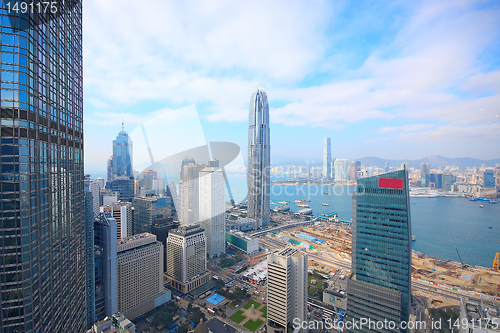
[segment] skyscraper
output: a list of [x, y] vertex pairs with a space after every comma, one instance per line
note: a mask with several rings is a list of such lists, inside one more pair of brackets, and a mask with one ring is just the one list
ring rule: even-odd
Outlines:
[[298, 318], [300, 323], [307, 320], [308, 271], [308, 257], [306, 253], [296, 249], [291, 248], [287, 248], [268, 255], [267, 301], [268, 307], [267, 312], [268, 320], [267, 324], [268, 328], [267, 333], [284, 333], [288, 332], [287, 326], [292, 325]]
[[107, 175], [106, 184], [106, 188], [111, 188], [111, 186], [113, 179], [113, 156], [109, 156], [111, 157], [107, 160]]
[[122, 131], [120, 131], [117, 137], [113, 142], [112, 170], [113, 178], [113, 182], [116, 177], [124, 176], [134, 178], [132, 166], [133, 148], [133, 144], [131, 139], [125, 131], [124, 131], [122, 123]]
[[90, 179], [90, 175], [86, 175], [88, 176], [85, 176], [84, 185], [84, 191], [88, 191], [92, 193], [93, 203], [93, 211], [96, 213], [100, 212], [99, 211], [99, 203], [100, 189], [99, 182], [95, 179]]
[[181, 178], [179, 181], [179, 207], [177, 209], [179, 219], [182, 225], [188, 225], [199, 222], [199, 173], [205, 166], [197, 164], [190, 160], [188, 162], [184, 160], [181, 167]]
[[348, 171], [349, 163], [347, 159], [336, 159], [334, 163], [335, 175], [335, 181], [343, 182], [347, 182], [349, 179], [349, 173]]
[[117, 258], [117, 223], [109, 211], [97, 215], [94, 220], [94, 254], [93, 258], [94, 262], [94, 286], [93, 290], [94, 296], [94, 315], [93, 322], [95, 322], [111, 316], [118, 311], [118, 281]]
[[172, 287], [184, 293], [187, 293], [196, 288], [206, 283], [210, 278], [210, 274], [207, 270], [206, 239], [204, 230], [197, 224], [186, 226], [182, 226], [177, 229], [170, 230], [167, 239], [167, 276], [166, 276]]
[[156, 240], [156, 236], [149, 233], [142, 233], [118, 241], [117, 248], [118, 290], [118, 311], [130, 318], [135, 318], [170, 300], [171, 296], [169, 289], [164, 289], [163, 266], [163, 254], [164, 252], [162, 243]]
[[85, 289], [86, 315], [86, 328], [88, 329], [95, 323], [95, 292], [94, 294], [95, 286], [94, 259], [94, 218], [93, 201], [92, 192], [85, 190], [85, 212], [84, 216], [85, 224]]
[[483, 187], [486, 188], [494, 188], [495, 186], [495, 173], [493, 169], [485, 169], [483, 173]]
[[[347, 283], [347, 321], [358, 321], [362, 318], [370, 319], [374, 322], [388, 320], [398, 324], [403, 321], [408, 322], [411, 303], [411, 230], [409, 203], [409, 190], [407, 169], [396, 171], [358, 180], [357, 190], [353, 196], [353, 214], [352, 231], [353, 235], [352, 250], [352, 274]], [[381, 329], [375, 327], [365, 328], [362, 332], [401, 332], [388, 326]], [[361, 330], [348, 330], [348, 332], [361, 332]]]
[[269, 224], [270, 207], [270, 139], [269, 116], [269, 109], [267, 95], [263, 89], [259, 87], [252, 95], [250, 100], [249, 121], [248, 150], [248, 213], [248, 217], [256, 220], [256, 227], [265, 226]]
[[427, 175], [430, 174], [430, 164], [428, 163], [421, 163], [421, 167], [420, 171], [421, 177], [421, 186], [424, 187], [428, 186], [427, 181]]
[[323, 162], [323, 170], [322, 174], [324, 179], [330, 179], [331, 175], [331, 139], [328, 137], [324, 139]]
[[109, 203], [100, 207], [100, 212], [109, 212], [116, 221], [116, 238], [119, 239], [128, 237], [132, 235], [133, 228], [132, 219], [132, 207], [131, 203], [118, 201], [119, 202], [115, 202]]
[[133, 234], [145, 233], [146, 232], [151, 233], [152, 227], [156, 222], [157, 219], [169, 217], [171, 210], [170, 201], [167, 202], [167, 197], [162, 197], [153, 196], [149, 197], [145, 197], [137, 198], [134, 201], [134, 217]]
[[1, 82], [1, 152], [0, 171], [2, 236], [0, 274], [0, 292], [1, 300], [0, 332], [81, 332], [85, 330], [84, 212], [83, 121], [82, 21], [82, 1], [65, 2], [65, 7], [60, 6], [61, 2], [56, 2], [58, 15], [38, 13], [25, 14], [8, 11], [7, 4], [18, 3], [13, 1], [1, 1]]
[[199, 211], [200, 225], [205, 231], [207, 248], [207, 252], [210, 257], [218, 256], [225, 253], [225, 185], [224, 176], [221, 168], [215, 167], [206, 167], [200, 171], [199, 186]]

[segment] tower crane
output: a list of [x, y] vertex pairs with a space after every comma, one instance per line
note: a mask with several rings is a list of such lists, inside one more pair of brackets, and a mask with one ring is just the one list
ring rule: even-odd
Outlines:
[[495, 257], [494, 260], [493, 265], [492, 267], [497, 271], [499, 271], [500, 270], [499, 265], [500, 267], [499, 259], [500, 253], [497, 252]]
[[461, 264], [463, 269], [466, 269], [467, 268], [465, 264], [463, 262], [458, 251], [457, 247], [455, 247], [457, 253]]

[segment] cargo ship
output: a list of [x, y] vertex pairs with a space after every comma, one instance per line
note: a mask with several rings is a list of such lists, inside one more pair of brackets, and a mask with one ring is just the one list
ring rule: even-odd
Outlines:
[[298, 204], [297, 207], [302, 207], [309, 208], [309, 205], [303, 204]]
[[329, 206], [329, 204], [327, 203], [322, 203], [323, 206]]

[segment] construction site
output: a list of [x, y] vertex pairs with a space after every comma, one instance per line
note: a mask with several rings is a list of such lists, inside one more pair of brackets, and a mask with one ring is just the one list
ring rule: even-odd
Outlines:
[[[430, 307], [440, 307], [446, 305], [458, 305], [458, 300], [451, 301], [445, 296], [458, 295], [476, 297], [486, 297], [493, 300], [500, 300], [500, 277], [498, 252], [496, 258], [492, 258], [492, 267], [469, 266], [459, 261], [443, 261], [438, 258], [429, 257], [424, 254], [413, 251], [412, 261], [412, 277], [414, 281], [414, 285], [426, 283], [425, 287], [415, 288], [414, 293], [428, 298]], [[310, 267], [327, 272], [335, 272], [339, 267], [333, 263], [319, 260], [313, 254], [319, 254], [326, 259], [350, 261], [352, 248], [352, 232], [349, 225], [332, 222], [317, 222], [311, 225], [290, 228], [274, 234], [268, 234], [265, 238], [271, 238], [278, 242], [284, 242], [304, 248], [313, 255], [309, 259]], [[348, 272], [351, 265], [345, 265], [344, 270]], [[457, 258], [461, 255], [457, 252]], [[449, 288], [449, 293], [445, 292]]]

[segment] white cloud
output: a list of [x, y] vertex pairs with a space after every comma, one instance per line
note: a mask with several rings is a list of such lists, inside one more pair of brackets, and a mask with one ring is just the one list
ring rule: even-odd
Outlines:
[[[421, 123], [445, 123], [458, 130], [462, 125], [465, 129], [489, 122], [498, 123], [497, 111], [500, 104], [500, 71], [488, 67], [487, 52], [493, 44], [498, 45], [500, 28], [498, 8], [479, 8], [475, 1], [442, 2], [438, 1], [425, 1], [415, 6], [409, 18], [393, 39], [379, 44], [359, 68], [347, 71], [344, 63], [325, 65], [330, 60], [347, 61], [341, 48], [332, 50], [332, 46], [343, 31], [329, 31], [329, 23], [343, 12], [335, 12], [329, 2], [316, 2], [312, 5], [301, 1], [241, 2], [219, 1], [201, 2], [170, 2], [150, 0], [147, 5], [137, 6], [133, 1], [106, 1], [88, 0], [84, 7], [85, 99], [96, 108], [117, 108], [121, 105], [135, 105], [143, 101], [167, 101], [181, 105], [205, 103], [209, 121], [246, 121], [248, 116], [247, 105], [251, 93], [258, 85], [265, 88], [271, 101], [280, 102], [271, 111], [271, 122], [294, 126], [308, 126], [344, 129], [348, 124], [371, 120], [386, 120], [389, 125], [379, 133], [396, 133], [401, 130], [409, 135], [430, 129], [422, 128], [414, 130], [410, 127], [394, 130], [389, 123], [394, 120]], [[120, 124], [122, 115], [126, 123], [144, 122], [144, 116], [103, 111], [86, 117], [86, 123]], [[335, 78], [328, 77], [307, 85], [301, 82], [319, 71], [335, 71]], [[335, 10], [344, 10], [343, 5], [336, 6]]]
[[[255, 88], [269, 82], [301, 80], [323, 56], [325, 48], [320, 30], [328, 18], [330, 10], [328, 2], [315, 2], [315, 6], [299, 1], [249, 2], [215, 1], [205, 2], [201, 1], [169, 2], [154, 0], [139, 6], [133, 1], [86, 1], [84, 8], [85, 39], [84, 43], [86, 95], [102, 103], [92, 103], [99, 107], [105, 103], [131, 104], [143, 100], [168, 100], [185, 103], [210, 102], [213, 110], [220, 112], [225, 116], [230, 115], [229, 109], [240, 110], [247, 103], [251, 93]], [[228, 120], [242, 120], [242, 115], [236, 115]], [[210, 120], [220, 120], [221, 116], [213, 115]]]

